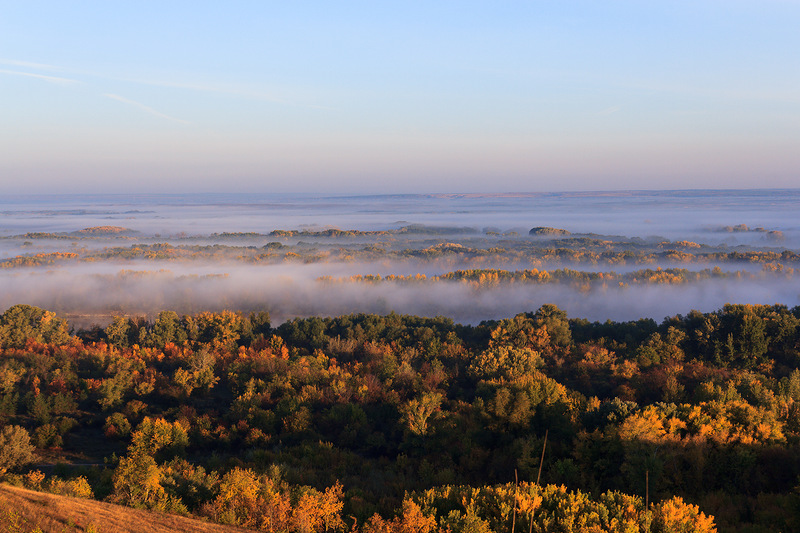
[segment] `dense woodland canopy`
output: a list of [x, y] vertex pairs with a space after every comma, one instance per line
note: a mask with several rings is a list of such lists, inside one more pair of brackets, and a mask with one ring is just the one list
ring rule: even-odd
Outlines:
[[183, 316], [165, 310], [153, 319], [119, 316], [106, 326], [73, 332], [54, 312], [17, 304], [0, 315], [0, 473], [7, 481], [38, 489], [197, 516], [266, 531], [543, 531], [788, 531], [800, 529], [800, 308], [730, 304], [710, 314], [693, 311], [661, 321], [595, 322], [571, 318], [552, 304], [511, 318], [466, 327], [447, 319], [391, 314], [301, 318], [274, 326], [266, 313], [208, 312]]

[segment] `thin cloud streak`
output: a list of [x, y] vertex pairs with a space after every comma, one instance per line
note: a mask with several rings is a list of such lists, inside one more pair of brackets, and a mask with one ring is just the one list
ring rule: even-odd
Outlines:
[[43, 80], [47, 82], [62, 85], [68, 85], [82, 83], [77, 80], [67, 78], [51, 76], [27, 72], [23, 72], [3, 69], [0, 69], [0, 74], [13, 75], [17, 76], [30, 77]]
[[[335, 110], [331, 107], [320, 105], [296, 102], [284, 99], [265, 92], [215, 85], [129, 78], [124, 78], [88, 71], [73, 69], [40, 63], [3, 58], [0, 58], [0, 65], [7, 65], [41, 70], [63, 72], [88, 76], [95, 78], [158, 87], [171, 88], [225, 95], [269, 102], [289, 106], [326, 110]], [[1, 74], [25, 76], [37, 78], [54, 83], [83, 83], [77, 80], [40, 74], [0, 69]], [[163, 114], [130, 100], [122, 99], [127, 103], [140, 106], [148, 112], [173, 120], [183, 121]]]
[[0, 64], [21, 67], [43, 70], [64, 71], [64, 68], [51, 65], [33, 62], [14, 60], [12, 59], [0, 58]]
[[191, 122], [167, 115], [156, 110], [146, 105], [115, 94], [106, 93], [103, 96], [120, 102], [126, 104], [131, 105], [140, 109], [151, 115], [184, 124], [191, 124]]

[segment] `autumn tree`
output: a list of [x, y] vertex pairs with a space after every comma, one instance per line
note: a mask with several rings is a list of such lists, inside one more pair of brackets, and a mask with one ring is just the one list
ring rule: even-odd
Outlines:
[[483, 351], [473, 358], [468, 367], [468, 373], [476, 379], [512, 381], [521, 377], [532, 373], [535, 369], [543, 364], [542, 359], [538, 352], [534, 351], [527, 347], [518, 347], [505, 345], [491, 347]]
[[404, 419], [406, 426], [413, 434], [423, 436], [429, 433], [429, 422], [431, 417], [439, 408], [443, 399], [441, 393], [427, 392], [420, 396], [409, 401], [402, 409]]
[[164, 473], [155, 460], [155, 455], [162, 451], [180, 449], [188, 443], [188, 436], [185, 428], [177, 422], [171, 423], [161, 418], [153, 419], [146, 416], [133, 434], [127, 455], [121, 458], [112, 478], [113, 488], [112, 500], [121, 504], [165, 511], [185, 511], [185, 507], [178, 498], [168, 495], [162, 483]]

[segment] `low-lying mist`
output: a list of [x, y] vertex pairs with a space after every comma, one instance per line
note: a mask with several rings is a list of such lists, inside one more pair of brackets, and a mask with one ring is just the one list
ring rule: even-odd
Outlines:
[[[161, 195], [70, 197], [3, 197], [0, 206], [0, 309], [23, 302], [62, 313], [77, 327], [107, 324], [113, 314], [152, 316], [167, 308], [182, 313], [224, 310], [269, 311], [275, 323], [297, 316], [395, 312], [428, 316], [443, 315], [465, 324], [506, 317], [554, 302], [571, 316], [599, 320], [659, 319], [692, 310], [713, 311], [728, 303], [800, 305], [800, 221], [797, 217], [800, 190], [756, 191], [637, 191], [598, 193], [463, 194], [320, 197], [309, 195]], [[439, 276], [457, 270], [566, 269], [591, 274], [583, 276], [570, 272], [546, 283], [402, 282], [352, 282], [350, 276]], [[627, 274], [660, 267], [709, 272], [688, 282], [676, 273], [642, 273], [655, 281], [619, 284], [619, 276], [600, 277], [597, 272]], [[718, 265], [724, 273], [707, 274]], [[332, 228], [355, 231], [325, 232]]]
[[695, 309], [706, 312], [718, 309], [728, 302], [742, 303], [800, 305], [800, 285], [797, 278], [771, 278], [714, 279], [677, 285], [642, 285], [581, 287], [557, 284], [501, 284], [479, 288], [461, 282], [383, 283], [325, 282], [318, 279], [322, 276], [342, 277], [375, 272], [375, 264], [329, 264], [252, 266], [238, 265], [181, 266], [173, 264], [150, 264], [148, 269], [125, 268], [112, 264], [78, 264], [69, 268], [12, 270], [0, 272], [0, 309], [19, 303], [25, 303], [54, 311], [65, 316], [76, 329], [96, 324], [104, 327], [114, 314], [154, 316], [160, 311], [170, 309], [182, 314], [226, 309], [245, 312], [268, 310], [275, 324], [297, 316], [333, 316], [359, 312], [383, 314], [391, 312], [424, 316], [444, 315], [464, 324], [475, 324], [483, 320], [510, 317], [518, 313], [534, 310], [546, 303], [555, 303], [572, 317], [600, 321], [610, 320], [622, 321], [648, 317], [658, 320]]

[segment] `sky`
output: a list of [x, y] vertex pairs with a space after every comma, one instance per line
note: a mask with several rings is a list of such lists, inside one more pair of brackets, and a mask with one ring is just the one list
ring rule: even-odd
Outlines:
[[800, 2], [787, 0], [553, 1], [229, 1], [0, 1], [0, 186], [5, 193], [260, 192], [346, 194], [788, 187], [800, 185]]

